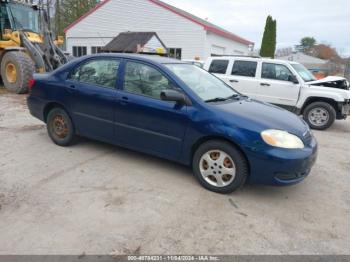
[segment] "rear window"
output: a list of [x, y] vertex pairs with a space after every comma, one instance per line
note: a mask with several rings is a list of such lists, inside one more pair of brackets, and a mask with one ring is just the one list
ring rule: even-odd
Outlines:
[[210, 66], [209, 71], [211, 73], [222, 74], [226, 74], [227, 69], [229, 62], [228, 60], [213, 60]]
[[249, 61], [235, 61], [232, 71], [232, 75], [243, 76], [251, 77], [255, 77], [257, 68], [257, 62]]

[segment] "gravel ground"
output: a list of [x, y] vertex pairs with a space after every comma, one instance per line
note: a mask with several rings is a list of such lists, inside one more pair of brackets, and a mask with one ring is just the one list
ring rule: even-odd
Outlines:
[[327, 132], [314, 132], [320, 144], [319, 159], [310, 176], [302, 183], [295, 186], [282, 188], [274, 187], [248, 186], [232, 195], [218, 195], [205, 190], [197, 184], [188, 168], [166, 161], [94, 141], [84, 140], [70, 148], [58, 148], [48, 138], [44, 125], [30, 116], [26, 107], [25, 96], [11, 95], [0, 89], [0, 254], [136, 254], [316, 254], [350, 254], [350, 153], [349, 149], [350, 133], [350, 121], [339, 121]]

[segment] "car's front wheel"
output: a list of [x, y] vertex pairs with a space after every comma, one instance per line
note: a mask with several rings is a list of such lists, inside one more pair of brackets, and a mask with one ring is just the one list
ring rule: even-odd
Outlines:
[[54, 143], [60, 146], [68, 146], [74, 143], [76, 138], [75, 131], [73, 124], [69, 116], [65, 110], [61, 108], [53, 108], [49, 113], [47, 119], [47, 127], [48, 133], [50, 137]]
[[202, 186], [214, 192], [225, 194], [230, 193], [240, 188], [246, 181], [248, 174], [248, 164], [243, 154], [232, 145], [230, 143], [218, 140], [213, 140], [205, 143], [200, 146], [195, 153], [193, 160], [193, 170], [194, 174]]
[[332, 126], [336, 118], [336, 112], [334, 108], [331, 104], [324, 102], [314, 102], [307, 106], [305, 110], [304, 109], [303, 117], [304, 119], [312, 129], [319, 130], [325, 130]]

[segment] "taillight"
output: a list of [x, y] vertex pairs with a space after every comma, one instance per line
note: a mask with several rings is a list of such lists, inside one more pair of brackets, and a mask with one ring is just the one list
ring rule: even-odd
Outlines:
[[29, 89], [32, 89], [35, 83], [35, 80], [34, 79], [30, 79], [28, 82]]

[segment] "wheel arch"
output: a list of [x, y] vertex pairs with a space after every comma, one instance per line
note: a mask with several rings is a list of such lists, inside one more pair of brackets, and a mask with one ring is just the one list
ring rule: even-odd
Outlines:
[[217, 136], [213, 135], [214, 136], [205, 136], [200, 138], [192, 145], [191, 149], [191, 153], [190, 158], [191, 156], [190, 162], [192, 167], [193, 160], [195, 153], [200, 146], [205, 143], [212, 140], [217, 140], [229, 143], [239, 151], [245, 159], [248, 166], [248, 173], [249, 173], [247, 181], [248, 180], [249, 180], [250, 173], [251, 167], [250, 169], [251, 165], [249, 159], [244, 151], [239, 144], [231, 140], [221, 136]]
[[338, 105], [338, 102], [331, 98], [319, 97], [313, 96], [315, 97], [309, 97], [305, 102], [300, 112], [302, 113], [300, 114], [304, 114], [305, 109], [311, 104], [315, 102], [324, 102], [330, 104], [335, 110], [338, 116], [339, 112], [340, 113]]
[[[47, 118], [50, 111], [55, 108], [60, 108], [66, 111], [66, 112], [72, 121], [71, 113], [70, 115], [70, 113], [64, 105], [58, 102], [50, 102], [46, 104], [43, 111], [43, 119], [46, 124], [47, 122]], [[73, 121], [72, 122], [74, 125]]]
[[341, 110], [341, 109], [339, 106], [339, 102], [338, 102], [332, 98], [321, 97], [313, 96], [314, 97], [309, 97], [305, 102], [300, 112], [300, 114], [304, 114], [305, 109], [311, 104], [317, 102], [324, 102], [330, 104], [334, 109], [336, 113], [336, 118], [338, 119], [342, 119]]

